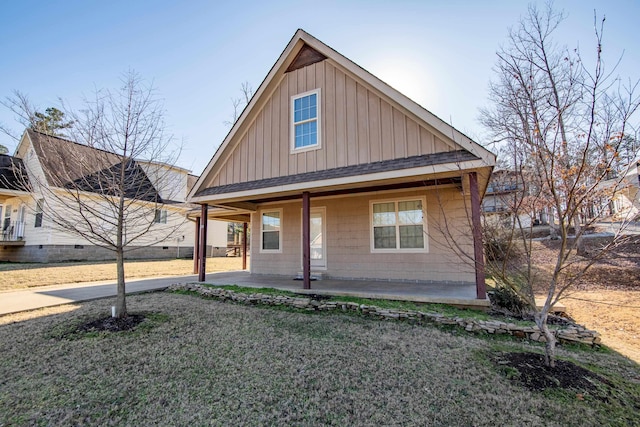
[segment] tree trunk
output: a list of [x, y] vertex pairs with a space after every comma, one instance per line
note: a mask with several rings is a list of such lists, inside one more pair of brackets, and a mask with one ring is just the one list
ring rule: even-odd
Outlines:
[[116, 251], [117, 280], [117, 289], [116, 312], [116, 318], [123, 318], [127, 316], [126, 302], [124, 266], [124, 253], [121, 248]]
[[587, 254], [584, 241], [582, 234], [582, 230], [580, 220], [577, 214], [574, 220], [574, 231], [576, 238], [575, 244], [577, 255], [582, 256], [586, 256]]
[[535, 314], [535, 320], [536, 324], [540, 330], [544, 335], [546, 340], [545, 345], [545, 362], [546, 366], [555, 367], [555, 363], [556, 353], [555, 355], [556, 340], [555, 336], [548, 327], [547, 323], [547, 319], [548, 313], [543, 311]]

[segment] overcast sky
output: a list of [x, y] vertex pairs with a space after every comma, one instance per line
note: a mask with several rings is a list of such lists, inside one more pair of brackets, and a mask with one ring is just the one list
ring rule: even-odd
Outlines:
[[[505, 43], [508, 31], [526, 11], [528, 2], [515, 0], [493, 1], [382, 1], [378, 0], [301, 2], [273, 1], [179, 1], [161, 0], [57, 1], [5, 0], [0, 5], [0, 96], [4, 98], [16, 90], [25, 93], [40, 110], [57, 105], [60, 97], [73, 106], [97, 88], [116, 88], [122, 73], [132, 69], [154, 84], [165, 104], [168, 129], [184, 147], [179, 165], [200, 174], [230, 128], [223, 123], [232, 116], [232, 98], [239, 96], [241, 83], [247, 81], [256, 89], [298, 28], [305, 30], [481, 143], [487, 142], [478, 120], [478, 109], [484, 105], [497, 49]], [[640, 1], [557, 0], [554, 5], [568, 14], [557, 41], [572, 47], [579, 45], [585, 54], [593, 51], [593, 10], [606, 17], [604, 50], [610, 66], [624, 53], [620, 75], [637, 79], [640, 75]], [[11, 114], [2, 107], [0, 111], [0, 123], [21, 131]], [[13, 151], [17, 143], [0, 134], [0, 143]]]

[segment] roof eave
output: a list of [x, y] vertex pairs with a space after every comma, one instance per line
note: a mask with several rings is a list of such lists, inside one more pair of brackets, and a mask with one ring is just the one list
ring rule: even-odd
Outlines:
[[464, 173], [474, 170], [490, 169], [494, 166], [488, 165], [482, 159], [468, 161], [425, 166], [407, 169], [387, 171], [363, 175], [343, 177], [314, 181], [283, 185], [218, 194], [197, 196], [192, 197], [191, 202], [199, 203], [215, 204], [294, 194], [299, 194], [303, 191], [324, 191], [328, 189], [337, 189], [365, 187], [372, 185], [380, 185], [407, 182], [414, 182], [421, 179], [425, 180], [449, 176], [459, 176]]

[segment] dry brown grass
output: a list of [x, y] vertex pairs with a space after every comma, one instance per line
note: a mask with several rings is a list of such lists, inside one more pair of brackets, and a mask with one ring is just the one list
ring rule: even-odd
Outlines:
[[[384, 322], [337, 314], [317, 315], [243, 306], [206, 300], [187, 295], [155, 293], [128, 297], [130, 310], [160, 312], [169, 319], [145, 330], [71, 340], [52, 338], [52, 330], [85, 317], [104, 314], [113, 301], [106, 299], [71, 306], [65, 306], [0, 317], [0, 425], [409, 425], [486, 426], [503, 425], [623, 425], [611, 415], [607, 406], [587, 396], [534, 393], [516, 385], [496, 371], [488, 356], [495, 351], [542, 351], [540, 345], [484, 338], [395, 322]], [[582, 350], [559, 349], [560, 355], [599, 369], [616, 378], [640, 378], [637, 365], [614, 354]], [[629, 412], [626, 420], [638, 420], [636, 412]]]
[[[596, 330], [602, 334], [603, 343], [635, 361], [640, 363], [640, 238], [636, 237], [621, 245], [591, 267], [580, 281], [566, 295], [561, 301], [567, 308], [567, 313], [579, 323]], [[555, 252], [559, 246], [559, 241], [545, 241], [533, 243], [535, 266], [540, 275], [540, 284], [544, 285], [553, 270], [556, 258]], [[583, 258], [575, 257], [576, 269], [586, 264]], [[591, 244], [598, 245], [597, 240]], [[539, 290], [544, 291], [542, 285]]]
[[572, 292], [563, 302], [567, 308], [568, 313], [579, 323], [584, 325], [601, 333], [605, 344], [640, 364], [640, 291], [601, 290]]
[[[0, 263], [0, 291], [61, 284], [109, 280], [116, 280], [116, 267], [115, 262], [102, 262], [96, 263], [79, 262], [73, 263], [38, 264], [32, 263]], [[126, 278], [190, 275], [193, 274], [193, 260], [178, 259], [170, 260], [148, 261], [126, 261], [125, 266]], [[207, 258], [206, 269], [208, 273], [221, 271], [240, 270], [242, 266], [242, 260], [238, 257]]]

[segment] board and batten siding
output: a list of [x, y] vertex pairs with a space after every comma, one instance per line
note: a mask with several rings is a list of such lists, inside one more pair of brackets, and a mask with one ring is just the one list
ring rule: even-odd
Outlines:
[[[210, 173], [204, 186], [209, 187], [245, 182], [366, 163], [455, 150], [460, 149], [420, 124], [415, 118], [407, 114], [336, 66], [328, 59], [297, 70], [286, 73], [257, 111], [226, 148], [217, 166]], [[320, 149], [291, 154], [290, 123], [291, 96], [320, 88], [322, 142]]]

